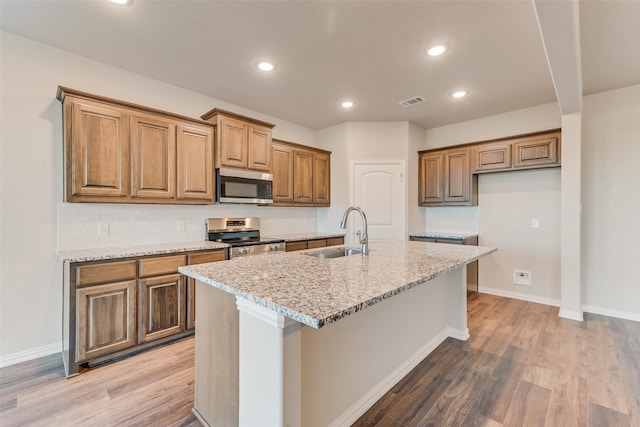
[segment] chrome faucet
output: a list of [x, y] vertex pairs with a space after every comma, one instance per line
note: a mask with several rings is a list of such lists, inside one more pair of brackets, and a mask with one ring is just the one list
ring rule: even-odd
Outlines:
[[348, 215], [351, 211], [355, 211], [359, 212], [362, 219], [363, 227], [362, 234], [360, 237], [360, 243], [362, 246], [362, 256], [369, 254], [368, 240], [367, 221], [365, 214], [360, 207], [351, 206], [345, 211], [339, 228], [346, 229]]

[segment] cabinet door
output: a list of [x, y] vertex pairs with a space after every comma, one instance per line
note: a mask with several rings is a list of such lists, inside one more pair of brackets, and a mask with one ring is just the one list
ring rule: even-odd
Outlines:
[[444, 200], [445, 203], [456, 202], [471, 202], [471, 182], [469, 149], [462, 150], [453, 150], [447, 151], [444, 155], [444, 171], [445, 175], [444, 180], [445, 185]]
[[205, 126], [188, 125], [180, 124], [177, 128], [177, 199], [195, 199], [213, 202], [214, 194], [213, 161], [213, 133], [212, 128]]
[[151, 341], [180, 332], [185, 330], [185, 315], [184, 311], [185, 301], [184, 277], [180, 273], [139, 280], [139, 341], [142, 343]]
[[[195, 310], [196, 286], [195, 287], [196, 280], [192, 278], [187, 277], [186, 302], [186, 329], [194, 329], [195, 327], [196, 314]], [[191, 265], [213, 262], [217, 262], [226, 260], [226, 250], [221, 249], [202, 253], [197, 253], [188, 255], [188, 264]]]
[[219, 132], [220, 138], [217, 142], [219, 145], [219, 161], [221, 166], [226, 166], [246, 169], [247, 165], [247, 127], [245, 122], [227, 117], [222, 117], [219, 123], [221, 128]]
[[250, 169], [272, 173], [272, 133], [270, 128], [254, 125], [249, 127], [247, 152], [248, 150], [248, 162], [247, 167]]
[[175, 198], [176, 193], [175, 188], [175, 151], [176, 147], [175, 132], [176, 126], [172, 121], [159, 117], [136, 115], [131, 119], [131, 150], [132, 172], [133, 181], [131, 191], [132, 197], [143, 198], [153, 198], [170, 199]]
[[311, 204], [313, 201], [313, 154], [311, 151], [301, 150], [294, 150], [294, 203], [306, 203]]
[[420, 155], [419, 162], [419, 204], [437, 204], [442, 203], [444, 199], [443, 192], [443, 178], [444, 174], [443, 165], [443, 155], [440, 153], [426, 153]]
[[67, 201], [81, 200], [81, 196], [127, 197], [129, 193], [129, 157], [128, 118], [125, 110], [103, 104], [86, 101], [78, 101], [69, 97], [65, 104], [66, 126], [65, 130], [67, 166], [66, 176], [67, 182]]
[[511, 145], [508, 141], [503, 143], [489, 144], [483, 144], [473, 148], [474, 166], [474, 173], [479, 173], [491, 171], [496, 171], [510, 169], [511, 167]]
[[136, 280], [119, 282], [82, 288], [76, 291], [77, 315], [76, 323], [77, 349], [77, 362], [82, 362], [100, 356], [134, 346], [137, 342], [136, 335]]
[[290, 146], [274, 143], [272, 147], [273, 151], [272, 157], [273, 159], [273, 185], [272, 190], [274, 203], [293, 203], [293, 191], [294, 181], [293, 174], [294, 172], [293, 167], [294, 163], [293, 158], [293, 150]]
[[522, 168], [537, 167], [554, 166], [559, 165], [559, 134], [555, 133], [550, 135], [546, 135], [528, 138], [513, 142], [513, 164], [514, 168]]
[[313, 153], [313, 202], [314, 204], [327, 206], [330, 205], [330, 155], [323, 153]]

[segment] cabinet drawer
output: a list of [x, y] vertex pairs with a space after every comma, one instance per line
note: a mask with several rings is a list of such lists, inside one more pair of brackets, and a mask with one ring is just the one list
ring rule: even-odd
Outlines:
[[186, 265], [186, 255], [177, 255], [173, 256], [169, 256], [141, 259], [139, 262], [139, 277], [145, 277], [163, 274], [174, 273], [178, 272], [178, 267]]
[[128, 280], [136, 278], [136, 260], [123, 261], [83, 265], [76, 267], [76, 286], [84, 286], [103, 283]]
[[337, 237], [335, 238], [331, 238], [327, 239], [327, 246], [343, 245], [344, 243], [344, 237]]
[[209, 252], [190, 254], [188, 256], [188, 264], [190, 265], [222, 261], [226, 260], [225, 249], [218, 250]]
[[291, 251], [295, 251], [307, 249], [307, 241], [297, 241], [295, 242], [287, 242], [286, 245], [286, 250], [287, 252]]
[[325, 239], [317, 239], [315, 240], [309, 240], [307, 243], [307, 248], [310, 249], [323, 247], [327, 246], [327, 243]]

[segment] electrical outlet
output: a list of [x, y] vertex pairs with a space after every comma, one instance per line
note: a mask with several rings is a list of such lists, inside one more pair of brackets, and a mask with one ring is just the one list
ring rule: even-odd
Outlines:
[[530, 271], [520, 270], [514, 270], [513, 272], [514, 276], [513, 281], [514, 284], [519, 285], [530, 286], [531, 284], [531, 273]]
[[109, 233], [109, 224], [107, 223], [99, 223], [98, 226], [98, 235], [108, 235]]
[[537, 219], [532, 219], [531, 222], [531, 228], [539, 228], [539, 220]]

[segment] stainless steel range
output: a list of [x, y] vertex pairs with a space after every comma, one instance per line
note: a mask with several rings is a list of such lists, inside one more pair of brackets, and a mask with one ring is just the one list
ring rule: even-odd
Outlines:
[[246, 256], [256, 255], [281, 252], [285, 251], [285, 244], [283, 239], [264, 237], [260, 235], [260, 218], [209, 218], [206, 222], [206, 228], [207, 240], [212, 241], [229, 244], [229, 259]]

